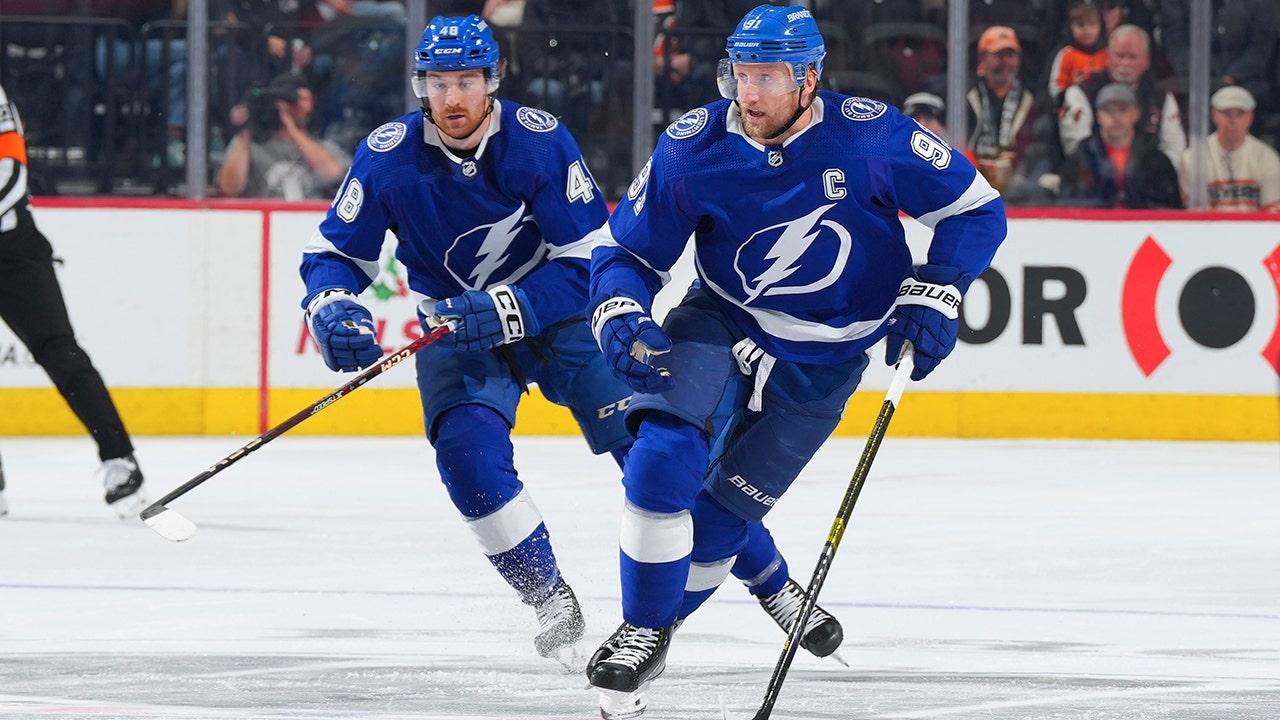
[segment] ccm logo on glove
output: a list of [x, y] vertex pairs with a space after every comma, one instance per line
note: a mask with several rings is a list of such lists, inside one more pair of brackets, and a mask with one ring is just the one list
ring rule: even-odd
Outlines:
[[502, 322], [505, 343], [512, 343], [523, 339], [526, 334], [518, 300], [508, 286], [499, 286], [489, 291]]

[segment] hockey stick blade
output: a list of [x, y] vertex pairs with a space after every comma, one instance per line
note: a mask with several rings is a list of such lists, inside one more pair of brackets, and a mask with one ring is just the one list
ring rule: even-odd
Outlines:
[[[816, 604], [818, 595], [824, 583], [867, 476], [914, 367], [913, 349], [910, 342], [904, 342], [899, 361], [880, 411], [846, 491], [807, 589], [804, 601], [800, 607], [769, 682], [764, 699], [752, 720], [768, 720], [778, 699], [781, 689], [800, 643], [800, 639]], [[726, 709], [723, 713], [725, 719], [729, 717]]]
[[144, 509], [139, 516], [149, 527], [162, 537], [173, 542], [185, 541], [195, 535], [196, 527], [191, 521], [167, 507], [168, 503], [186, 494], [225, 469], [362, 386], [377, 376], [408, 358], [421, 349], [452, 332], [455, 326], [447, 322], [401, 349], [383, 358], [347, 383], [306, 407], [221, 460]]
[[165, 506], [151, 506], [139, 515], [149, 527], [163, 538], [172, 542], [181, 542], [189, 539], [197, 532], [197, 526], [179, 513]]

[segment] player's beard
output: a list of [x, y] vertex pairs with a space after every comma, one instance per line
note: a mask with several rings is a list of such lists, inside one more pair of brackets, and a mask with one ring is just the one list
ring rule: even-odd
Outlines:
[[749, 137], [758, 142], [765, 143], [780, 132], [790, 117], [790, 111], [782, 110], [774, 114], [765, 111], [761, 108], [755, 109], [765, 114], [753, 118], [748, 108], [742, 107], [741, 112], [741, 118], [744, 130]]
[[454, 141], [450, 145], [461, 143], [468, 146], [473, 146], [478, 143], [478, 139], [472, 137], [481, 127], [489, 114], [490, 104], [487, 98], [480, 106], [454, 105], [446, 105], [439, 113], [432, 111], [432, 119], [441, 133], [448, 140]]
[[[739, 110], [743, 129], [749, 138], [762, 144], [769, 144], [793, 125], [798, 117], [807, 107], [785, 105], [770, 110], [759, 104], [754, 108], [749, 109], [739, 102]], [[761, 115], [754, 117], [750, 114], [750, 110], [759, 111]]]

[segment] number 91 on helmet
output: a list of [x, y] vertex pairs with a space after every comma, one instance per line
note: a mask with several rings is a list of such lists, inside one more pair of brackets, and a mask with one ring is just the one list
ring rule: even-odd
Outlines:
[[[450, 91], [466, 94], [491, 94], [497, 91], [499, 83], [499, 47], [488, 24], [476, 14], [463, 17], [435, 17], [426, 28], [414, 53], [414, 71], [411, 79], [415, 95], [420, 98], [442, 96]], [[479, 69], [485, 71], [484, 83], [470, 83], [463, 79], [440, 74]]]
[[[750, 87], [761, 93], [773, 95], [785, 95], [803, 87], [808, 69], [811, 65], [820, 79], [825, 55], [825, 44], [816, 22], [808, 9], [801, 7], [784, 7], [761, 5], [746, 13], [725, 44], [728, 57], [720, 60], [717, 70], [717, 82], [721, 95], [728, 99], [737, 99], [740, 88]], [[788, 67], [785, 72], [750, 72], [738, 65], [785, 63]]]

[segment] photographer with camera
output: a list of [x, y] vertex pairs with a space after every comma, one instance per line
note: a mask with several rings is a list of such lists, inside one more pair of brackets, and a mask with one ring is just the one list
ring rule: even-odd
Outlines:
[[350, 163], [350, 157], [334, 142], [312, 138], [305, 129], [314, 109], [314, 94], [300, 75], [286, 74], [277, 77], [266, 88], [253, 88], [247, 94], [244, 102], [231, 110], [231, 120], [238, 130], [228, 147], [225, 160], [218, 173], [216, 183], [221, 195], [228, 197], [281, 198], [286, 200], [325, 199], [331, 197]]

